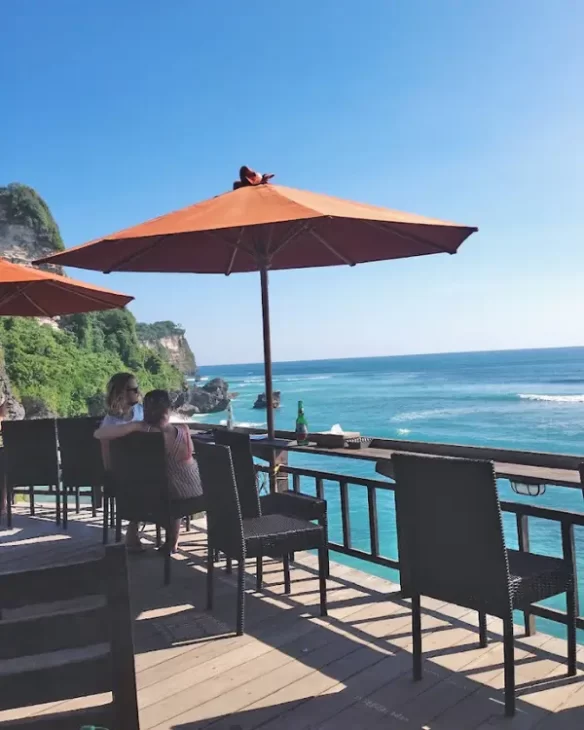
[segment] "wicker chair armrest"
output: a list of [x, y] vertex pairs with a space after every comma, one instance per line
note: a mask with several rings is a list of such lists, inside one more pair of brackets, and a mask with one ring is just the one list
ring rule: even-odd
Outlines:
[[307, 520], [314, 520], [322, 518], [326, 514], [327, 506], [326, 501], [309, 495], [301, 494], [291, 491], [278, 492], [262, 496], [260, 499], [262, 514], [274, 514], [278, 513]]

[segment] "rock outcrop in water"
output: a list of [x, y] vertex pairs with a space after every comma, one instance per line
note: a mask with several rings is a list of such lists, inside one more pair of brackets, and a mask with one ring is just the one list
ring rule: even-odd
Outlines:
[[[225, 411], [227, 408], [230, 400], [228, 383], [220, 378], [216, 378], [206, 383], [203, 387], [193, 386], [188, 390], [188, 396], [184, 394], [180, 394], [175, 402], [175, 408], [179, 414], [188, 417], [197, 414], [215, 413]], [[182, 398], [182, 404], [177, 407], [176, 404], [181, 402]]]
[[[253, 407], [255, 409], [267, 409], [267, 400], [265, 392], [258, 395]], [[272, 401], [274, 409], [279, 408], [281, 403], [281, 391], [273, 391], [273, 399]]]

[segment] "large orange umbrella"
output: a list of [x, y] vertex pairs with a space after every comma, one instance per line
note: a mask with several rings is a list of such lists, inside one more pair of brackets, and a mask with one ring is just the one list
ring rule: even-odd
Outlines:
[[329, 266], [343, 264], [352, 266], [359, 263], [439, 253], [455, 253], [463, 241], [478, 229], [368, 205], [350, 202], [328, 196], [270, 184], [258, 184], [243, 187], [41, 260], [50, 263], [110, 272], [119, 271], [216, 273], [227, 275], [237, 272], [260, 271], [261, 280], [268, 433], [273, 438], [272, 386], [268, 278], [268, 270]]
[[0, 316], [42, 316], [51, 317], [59, 315], [125, 307], [134, 298], [55, 274], [12, 263], [0, 258]]

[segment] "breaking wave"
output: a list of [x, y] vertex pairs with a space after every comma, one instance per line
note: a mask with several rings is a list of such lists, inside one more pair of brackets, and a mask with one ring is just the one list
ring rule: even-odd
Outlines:
[[475, 413], [480, 410], [475, 407], [452, 407], [450, 408], [440, 408], [418, 411], [404, 412], [396, 415], [391, 418], [391, 422], [406, 422], [431, 419], [435, 418], [452, 417], [467, 415]]
[[584, 403], [584, 394], [576, 395], [562, 395], [530, 394], [519, 394], [519, 399], [546, 402], [569, 403]]
[[[248, 422], [235, 420], [234, 425], [239, 427], [246, 428], [262, 429], [267, 427], [267, 424], [264, 422]], [[227, 420], [225, 419], [219, 422], [219, 425], [227, 426]]]

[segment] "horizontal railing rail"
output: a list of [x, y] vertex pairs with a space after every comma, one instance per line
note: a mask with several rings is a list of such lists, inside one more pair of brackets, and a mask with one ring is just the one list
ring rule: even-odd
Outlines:
[[[329, 549], [333, 551], [378, 565], [398, 570], [400, 566], [399, 561], [380, 554], [379, 543], [379, 527], [377, 511], [377, 491], [395, 491], [395, 483], [287, 465], [280, 465], [279, 472], [292, 476], [292, 490], [301, 493], [301, 478], [314, 480], [314, 492], [319, 498], [324, 498], [324, 482], [338, 484], [341, 524], [341, 543], [329, 540]], [[584, 527], [584, 513], [503, 500], [501, 504], [502, 511], [515, 515], [519, 550], [528, 552], [530, 548], [529, 518], [543, 519], [557, 523], [561, 529], [562, 553], [564, 558], [572, 563], [576, 571], [575, 527]], [[351, 489], [352, 485], [366, 489], [370, 547], [368, 551], [353, 547], [351, 528]], [[534, 605], [524, 615], [525, 629], [528, 636], [535, 632], [535, 617], [540, 617], [565, 625], [567, 621], [566, 611], [546, 606]], [[577, 587], [576, 593], [577, 613], [577, 628], [584, 630], [584, 617], [580, 612], [579, 592]], [[270, 466], [257, 465], [258, 471], [269, 474]]]
[[[526, 487], [528, 492], [543, 493], [547, 485], [583, 491], [579, 470], [584, 466], [584, 455], [559, 454], [548, 452], [522, 451], [509, 449], [377, 438], [372, 438], [367, 446], [357, 450], [343, 447], [338, 443], [330, 441], [331, 434], [309, 434], [310, 445], [297, 447], [294, 432], [277, 430], [275, 436], [278, 443], [267, 441], [263, 447], [261, 441], [254, 442], [254, 452], [260, 459], [269, 460], [274, 451], [281, 453], [289, 450], [310, 454], [373, 462], [378, 473], [385, 477], [392, 476], [391, 458], [393, 453], [402, 452], [426, 455], [484, 460], [493, 462], [498, 477], [508, 479], [519, 493]], [[193, 432], [212, 428], [226, 428], [201, 422], [188, 424]], [[236, 431], [252, 434], [262, 434], [261, 429], [237, 427]]]
[[[549, 452], [531, 451], [459, 444], [448, 444], [432, 442], [421, 442], [397, 439], [371, 437], [370, 448], [388, 451], [395, 451], [419, 453], [440, 456], [449, 456], [463, 458], [478, 459], [552, 469], [563, 469], [577, 471], [584, 462], [584, 455], [565, 454]], [[191, 422], [188, 427], [193, 431], [226, 428], [223, 426], [202, 422]], [[278, 430], [274, 433], [277, 438], [293, 440], [296, 438], [294, 431]], [[266, 429], [242, 427], [237, 426], [235, 430], [252, 434], [264, 434]], [[308, 434], [317, 441], [324, 434]], [[359, 451], [353, 453], [355, 458], [359, 458]]]

